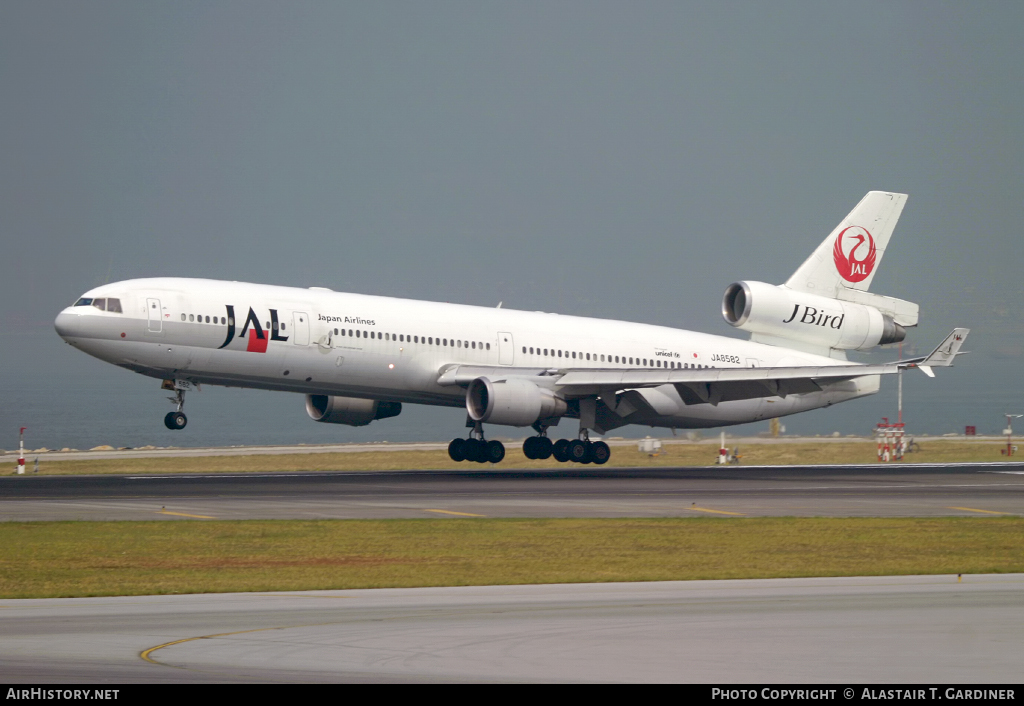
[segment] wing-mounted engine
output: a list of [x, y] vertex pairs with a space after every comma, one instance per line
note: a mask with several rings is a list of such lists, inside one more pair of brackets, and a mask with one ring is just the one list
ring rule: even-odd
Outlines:
[[495, 382], [486, 377], [478, 377], [471, 382], [466, 392], [466, 407], [470, 418], [475, 421], [521, 427], [531, 425], [539, 420], [561, 417], [567, 412], [567, 402], [547, 389], [541, 387], [528, 380], [513, 378]]
[[307, 413], [313, 421], [354, 426], [364, 426], [375, 420], [398, 416], [402, 410], [402, 403], [343, 397], [311, 394], [306, 396], [305, 406]]
[[811, 345], [843, 350], [854, 349], [868, 349], [878, 345], [901, 342], [906, 336], [906, 326], [917, 325], [917, 304], [858, 291], [858, 298], [876, 306], [826, 297], [759, 282], [742, 281], [732, 284], [726, 290], [722, 305], [723, 316], [730, 325], [757, 335], [803, 342]]

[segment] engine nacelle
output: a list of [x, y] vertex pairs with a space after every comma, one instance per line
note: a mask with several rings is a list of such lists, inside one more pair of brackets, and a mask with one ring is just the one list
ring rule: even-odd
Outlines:
[[563, 416], [567, 410], [566, 401], [553, 393], [527, 380], [515, 379], [493, 382], [485, 377], [478, 377], [470, 383], [466, 395], [466, 406], [470, 418], [475, 421], [522, 427], [531, 425], [538, 420]]
[[313, 421], [354, 426], [365, 426], [374, 420], [398, 416], [402, 409], [401, 403], [335, 396], [308, 394], [305, 403], [307, 413]]
[[906, 335], [905, 328], [873, 307], [796, 291], [760, 282], [744, 282], [733, 283], [726, 290], [722, 305], [722, 313], [727, 322], [733, 326], [750, 332], [840, 349], [868, 349], [874, 346], [902, 341]]

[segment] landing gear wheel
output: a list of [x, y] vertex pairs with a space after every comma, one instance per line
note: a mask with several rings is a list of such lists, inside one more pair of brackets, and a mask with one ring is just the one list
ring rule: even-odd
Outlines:
[[537, 441], [539, 437], [528, 437], [523, 444], [523, 452], [527, 459], [534, 460], [538, 458], [537, 453]]
[[482, 438], [477, 440], [476, 441], [476, 449], [474, 461], [481, 464], [487, 463], [490, 461], [489, 452], [489, 442]]
[[552, 454], [557, 462], [565, 462], [569, 460], [569, 441], [565, 439], [561, 439], [554, 443], [552, 449]]
[[448, 447], [448, 452], [451, 459], [456, 462], [461, 462], [466, 460], [465, 449], [465, 439], [457, 438], [451, 441]]
[[472, 462], [479, 462], [483, 452], [484, 442], [473, 438], [464, 440], [462, 447], [465, 460]]
[[610, 447], [603, 441], [593, 442], [591, 450], [591, 457], [594, 464], [602, 465], [608, 461], [610, 457]]
[[185, 414], [181, 412], [169, 412], [164, 419], [164, 423], [167, 428], [173, 430], [177, 430], [184, 429], [187, 423], [187, 418]]
[[505, 449], [502, 443], [496, 440], [493, 440], [486, 443], [484, 458], [484, 461], [494, 464], [501, 462], [505, 456]]
[[578, 439], [568, 442], [568, 460], [581, 463], [586, 462], [588, 451], [587, 444], [583, 441]]
[[535, 457], [539, 460], [544, 460], [550, 458], [553, 452], [553, 442], [547, 437], [534, 437], [536, 440], [534, 448]]
[[586, 450], [586, 453], [583, 459], [580, 460], [580, 463], [589, 464], [593, 462], [593, 444], [588, 440], [584, 442]]

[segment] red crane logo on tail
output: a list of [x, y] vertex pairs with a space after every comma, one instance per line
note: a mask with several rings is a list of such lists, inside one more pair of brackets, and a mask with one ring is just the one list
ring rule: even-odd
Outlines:
[[[876, 249], [872, 236], [865, 228], [858, 226], [850, 226], [841, 231], [837, 237], [833, 249], [833, 255], [836, 268], [841, 277], [845, 280], [852, 283], [860, 282], [867, 278], [872, 272], [876, 261]], [[847, 254], [844, 247], [844, 238], [849, 242], [853, 241], [853, 245], [849, 249]], [[865, 241], [867, 245], [867, 252], [861, 259], [857, 259], [857, 254], [863, 254]]]

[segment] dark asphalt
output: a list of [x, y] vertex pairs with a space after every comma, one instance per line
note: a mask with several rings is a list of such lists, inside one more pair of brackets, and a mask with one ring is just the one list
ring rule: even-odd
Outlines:
[[739, 515], [853, 516], [1024, 515], [1024, 465], [967, 464], [943, 466], [776, 467], [623, 468], [568, 467], [559, 470], [511, 471], [473, 468], [459, 471], [345, 472], [11, 477], [0, 478], [0, 516], [1, 520], [252, 518], [359, 518], [488, 516], [493, 517], [582, 517]]

